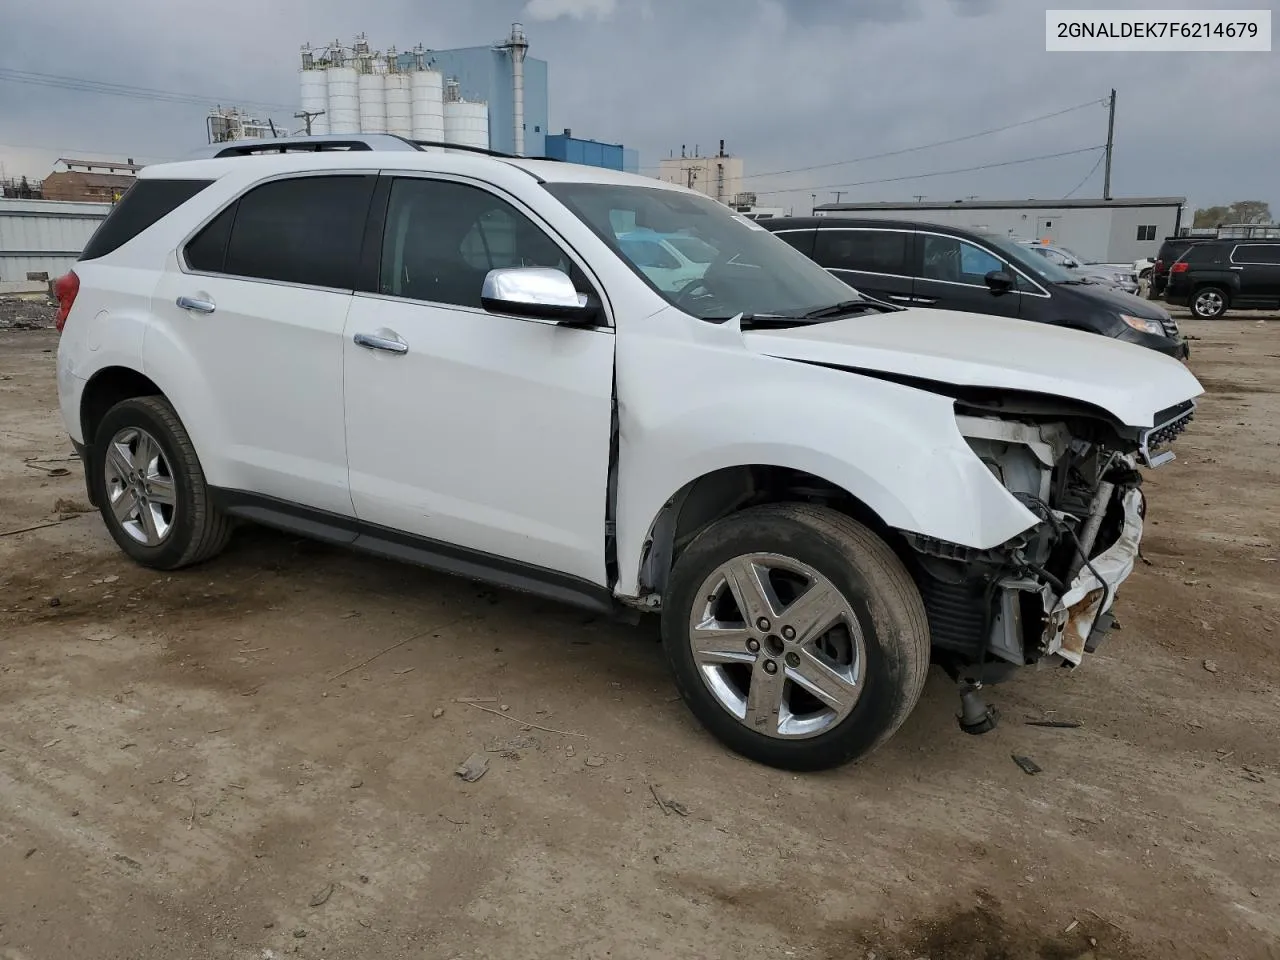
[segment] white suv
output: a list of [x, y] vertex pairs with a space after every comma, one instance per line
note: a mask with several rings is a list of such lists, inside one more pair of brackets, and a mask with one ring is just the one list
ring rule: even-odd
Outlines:
[[[1071, 330], [1000, 318], [872, 304], [761, 227], [700, 194], [637, 176], [552, 162], [343, 142], [343, 150], [223, 157], [147, 167], [60, 284], [58, 383], [65, 426], [83, 454], [89, 493], [119, 547], [138, 563], [167, 571], [210, 559], [225, 545], [235, 520], [254, 521], [598, 610], [660, 612], [665, 649], [688, 707], [727, 746], [764, 763], [795, 769], [824, 768], [865, 754], [894, 733], [918, 700], [931, 657], [964, 685], [963, 728], [980, 732], [994, 721], [975, 689], [1031, 662], [1078, 664], [1107, 631], [1116, 587], [1132, 569], [1142, 525], [1141, 465], [1156, 466], [1192, 414], [1200, 386], [1183, 365], [1156, 352]], [[629, 260], [618, 238], [642, 230], [696, 237], [718, 253], [699, 276], [671, 292]]]

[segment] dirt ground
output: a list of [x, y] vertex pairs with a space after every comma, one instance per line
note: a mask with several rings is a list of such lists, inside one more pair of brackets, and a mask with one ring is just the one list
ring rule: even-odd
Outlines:
[[[735, 759], [704, 734], [675, 697], [652, 625], [622, 627], [539, 601], [263, 531], [243, 531], [222, 558], [181, 574], [159, 575], [128, 563], [84, 504], [83, 481], [56, 413], [52, 330], [0, 332], [0, 959], [60, 958], [644, 958], [1009, 959], [1280, 958], [1280, 374], [1280, 323], [1244, 318], [1185, 327], [1197, 339], [1191, 365], [1209, 391], [1174, 463], [1151, 474], [1146, 557], [1117, 603], [1123, 629], [1078, 670], [1030, 670], [992, 692], [1004, 721], [984, 738], [959, 733], [953, 686], [936, 674], [903, 731], [867, 762], [822, 775], [792, 776]], [[473, 752], [488, 752], [488, 774], [465, 784], [454, 769]], [[1078, 730], [1026, 726], [1028, 717], [1082, 720]], [[1010, 756], [1029, 755], [1044, 771], [1029, 777]]]

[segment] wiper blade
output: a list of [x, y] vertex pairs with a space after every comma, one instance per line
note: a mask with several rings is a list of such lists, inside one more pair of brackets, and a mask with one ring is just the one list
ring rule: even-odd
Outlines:
[[880, 305], [861, 299], [842, 301], [832, 305], [811, 310], [799, 315], [800, 319], [811, 320], [828, 319], [863, 311], [882, 311], [886, 309]]

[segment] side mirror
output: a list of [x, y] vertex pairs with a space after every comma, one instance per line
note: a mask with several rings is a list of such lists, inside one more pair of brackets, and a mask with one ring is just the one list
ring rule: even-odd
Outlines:
[[1012, 275], [1002, 269], [985, 274], [984, 281], [994, 296], [1008, 293], [1013, 289], [1015, 281]]
[[481, 300], [483, 307], [488, 311], [532, 318], [555, 320], [567, 325], [595, 323], [599, 310], [590, 303], [587, 296], [578, 292], [569, 276], [557, 269], [543, 267], [496, 268], [488, 272], [482, 287]]
[[1076, 261], [1070, 259], [1065, 261], [1064, 266], [1069, 269], [1076, 269], [1080, 267], [1080, 264]]

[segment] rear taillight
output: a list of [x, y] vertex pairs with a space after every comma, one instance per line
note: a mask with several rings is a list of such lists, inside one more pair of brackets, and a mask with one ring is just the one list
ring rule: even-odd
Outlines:
[[1189, 269], [1189, 265], [1187, 262], [1179, 261], [1172, 265], [1170, 272], [1174, 274], [1180, 274], [1185, 272]]
[[55, 295], [60, 306], [55, 319], [55, 326], [58, 331], [62, 332], [79, 290], [80, 284], [78, 276], [73, 270], [58, 278], [54, 287]]
[[1164, 271], [1164, 262], [1160, 259], [1156, 259], [1153, 265], [1153, 269], [1156, 273], [1160, 273]]

